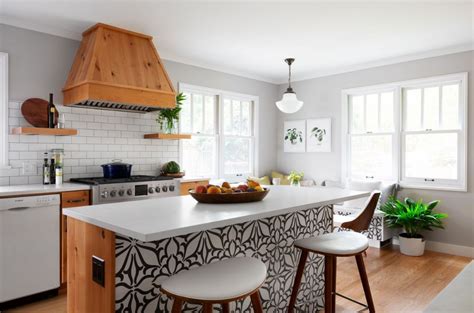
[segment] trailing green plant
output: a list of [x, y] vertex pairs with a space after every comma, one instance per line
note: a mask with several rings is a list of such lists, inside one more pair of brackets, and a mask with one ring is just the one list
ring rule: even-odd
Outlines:
[[156, 120], [163, 130], [163, 126], [167, 126], [165, 127], [168, 131], [169, 130], [173, 129], [175, 120], [177, 123], [179, 120], [179, 114], [182, 109], [182, 103], [186, 100], [186, 96], [182, 93], [179, 93], [176, 97], [176, 104], [175, 108], [163, 109], [158, 112]]
[[300, 144], [303, 140], [302, 131], [297, 130], [296, 128], [291, 128], [293, 129], [287, 129], [286, 134], [284, 138], [284, 140], [289, 140], [291, 144], [295, 145], [299, 140]]
[[288, 180], [289, 178], [291, 184], [295, 184], [299, 183], [302, 179], [304, 175], [304, 173], [302, 172], [299, 173], [295, 171], [291, 171], [288, 177]]
[[427, 203], [423, 203], [421, 199], [415, 202], [415, 201], [409, 198], [405, 198], [403, 202], [393, 197], [388, 198], [390, 199], [380, 208], [384, 213], [386, 222], [390, 228], [403, 228], [406, 233], [405, 237], [412, 238], [422, 238], [421, 231], [426, 230], [432, 231], [435, 228], [444, 228], [442, 221], [441, 220], [449, 216], [447, 214], [434, 212], [434, 208], [441, 202], [438, 200]]

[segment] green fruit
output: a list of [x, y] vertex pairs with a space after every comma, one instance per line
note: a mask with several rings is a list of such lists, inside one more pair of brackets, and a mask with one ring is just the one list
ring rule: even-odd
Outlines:
[[177, 163], [173, 161], [169, 161], [171, 162], [166, 163], [164, 167], [164, 172], [167, 173], [171, 174], [175, 174], [180, 172], [180, 165]]

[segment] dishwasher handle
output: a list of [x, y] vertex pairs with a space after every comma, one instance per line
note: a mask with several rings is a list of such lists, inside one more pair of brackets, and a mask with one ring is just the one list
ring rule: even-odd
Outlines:
[[19, 211], [26, 210], [32, 208], [32, 207], [27, 206], [23, 206], [21, 207], [16, 207], [7, 209], [7, 211]]

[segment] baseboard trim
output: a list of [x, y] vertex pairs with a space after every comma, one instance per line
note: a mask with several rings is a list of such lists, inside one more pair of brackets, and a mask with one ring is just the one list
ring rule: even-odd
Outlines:
[[[433, 241], [426, 241], [426, 250], [428, 250], [443, 253], [465, 257], [474, 258], [474, 247], [463, 246]], [[398, 237], [394, 237], [391, 244], [399, 245]]]

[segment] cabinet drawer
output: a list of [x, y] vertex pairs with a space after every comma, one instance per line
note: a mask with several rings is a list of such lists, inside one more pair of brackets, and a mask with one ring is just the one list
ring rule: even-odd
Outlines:
[[90, 204], [90, 196], [89, 191], [86, 190], [84, 191], [63, 192], [61, 195], [61, 204], [62, 208], [69, 208], [73, 207], [86, 206]]

